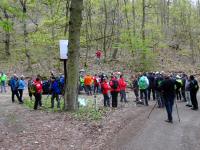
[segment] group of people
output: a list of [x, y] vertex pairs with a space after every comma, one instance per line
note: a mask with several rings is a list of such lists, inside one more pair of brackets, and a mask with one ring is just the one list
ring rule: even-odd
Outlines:
[[60, 99], [59, 95], [61, 95], [63, 89], [61, 88], [59, 83], [62, 82], [64, 85], [64, 78], [63, 76], [59, 77], [59, 82], [58, 80], [52, 73], [48, 81], [48, 86], [46, 87], [46, 85], [42, 80], [40, 75], [37, 75], [37, 77], [33, 79], [34, 78], [30, 77], [27, 84], [25, 80], [24, 81], [24, 77], [22, 74], [19, 78], [15, 73], [10, 79], [8, 82], [9, 87], [10, 86], [12, 94], [12, 101], [14, 104], [15, 100], [15, 96], [16, 96], [19, 102], [19, 104], [23, 104], [23, 92], [28, 86], [28, 91], [30, 99], [31, 100], [33, 99], [33, 95], [35, 97], [34, 108], [35, 110], [39, 108], [37, 107], [42, 107], [42, 94], [44, 94], [45, 87], [46, 89], [47, 87], [48, 94], [51, 94], [51, 108], [54, 108], [54, 101], [56, 98], [57, 102], [57, 108], [60, 108]]
[[133, 76], [133, 88], [136, 98], [136, 102], [141, 103], [142, 103], [148, 106], [148, 101], [149, 101], [151, 97], [151, 92], [152, 94], [152, 98], [157, 101], [158, 107], [161, 108], [165, 107], [167, 111], [168, 117], [169, 118], [165, 121], [172, 123], [173, 121], [172, 114], [172, 110], [175, 98], [180, 101], [183, 101], [187, 103], [186, 106], [191, 107], [192, 107], [192, 110], [198, 110], [197, 91], [198, 93], [199, 87], [198, 82], [193, 75], [189, 76], [184, 73], [179, 74], [173, 73], [155, 72], [157, 73], [148, 73], [140, 74], [137, 76]]

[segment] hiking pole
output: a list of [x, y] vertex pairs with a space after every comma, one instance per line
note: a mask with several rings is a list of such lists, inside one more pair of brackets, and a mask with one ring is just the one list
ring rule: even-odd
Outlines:
[[155, 108], [157, 104], [157, 100], [150, 112], [147, 118], [149, 119], [151, 114]]
[[175, 101], [176, 109], [177, 111], [177, 115], [180, 123], [180, 118], [178, 108], [176, 100]]

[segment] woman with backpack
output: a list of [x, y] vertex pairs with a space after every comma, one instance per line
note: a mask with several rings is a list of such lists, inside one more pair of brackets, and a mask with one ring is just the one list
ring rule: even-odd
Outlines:
[[112, 103], [112, 107], [115, 108], [117, 107], [118, 103], [118, 94], [120, 90], [119, 85], [119, 83], [116, 77], [115, 76], [111, 76], [111, 79], [109, 84], [110, 84], [111, 89]]

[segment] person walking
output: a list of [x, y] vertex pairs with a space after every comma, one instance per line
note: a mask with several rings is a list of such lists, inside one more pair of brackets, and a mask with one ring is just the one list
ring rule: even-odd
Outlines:
[[[143, 105], [144, 103], [147, 107], [148, 105], [147, 91], [149, 86], [149, 81], [147, 77], [146, 78], [146, 74], [143, 74], [143, 76], [141, 76], [138, 82], [140, 93], [140, 98], [143, 102]], [[144, 101], [143, 99], [144, 97]]]
[[1, 93], [5, 92], [6, 94], [6, 84], [7, 78], [6, 74], [2, 72], [1, 75], [0, 79], [1, 83]]
[[13, 77], [12, 76], [9, 82], [9, 85], [11, 89], [12, 95], [12, 103], [16, 102], [15, 101], [15, 96], [16, 96], [20, 104], [23, 104], [23, 100], [22, 102], [19, 96], [18, 89], [18, 78], [16, 74], [14, 74]]
[[160, 86], [160, 89], [162, 93], [164, 100], [164, 102], [166, 109], [168, 117], [167, 121], [166, 119], [165, 121], [169, 123], [173, 123], [173, 118], [172, 114], [174, 102], [175, 96], [175, 90], [174, 88], [176, 81], [175, 81], [168, 76], [165, 76], [165, 78], [162, 82]]
[[120, 94], [121, 98], [120, 102], [123, 102], [123, 100], [126, 104], [128, 102], [126, 96], [126, 88], [127, 84], [124, 79], [122, 73], [120, 76], [119, 82]]
[[42, 84], [40, 80], [41, 79], [37, 77], [35, 81], [34, 82], [35, 87], [36, 91], [34, 95], [35, 97], [34, 110], [37, 110], [38, 106], [38, 105], [42, 106]]
[[104, 78], [103, 79], [103, 83], [102, 81], [101, 87], [102, 93], [104, 97], [104, 107], [110, 107], [110, 102], [109, 93], [110, 87], [108, 82], [107, 81], [106, 77]]
[[192, 110], [198, 110], [198, 104], [197, 97], [197, 93], [199, 89], [198, 81], [197, 81], [193, 75], [191, 75], [189, 79], [190, 79], [190, 86], [189, 84], [190, 90], [190, 94], [192, 105], [192, 107], [193, 105]]
[[20, 80], [18, 82], [18, 90], [21, 103], [22, 101], [23, 103], [23, 92], [26, 87], [26, 82], [24, 81], [24, 77], [23, 74], [20, 78]]
[[51, 99], [51, 108], [54, 108], [54, 100], [56, 97], [57, 104], [57, 108], [60, 108], [60, 103], [59, 94], [61, 94], [61, 90], [60, 90], [58, 82], [55, 77], [52, 77], [51, 82], [52, 82], [51, 85], [51, 90], [52, 94]]
[[109, 84], [111, 88], [112, 103], [112, 107], [115, 108], [118, 106], [118, 94], [120, 90], [119, 87], [119, 83], [116, 77], [113, 75], [112, 77], [111, 75], [111, 79], [109, 83]]
[[163, 108], [164, 106], [164, 100], [162, 94], [160, 90], [160, 86], [162, 82], [164, 79], [163, 75], [158, 72], [156, 72], [156, 74], [154, 82], [155, 94], [158, 105], [158, 108]]

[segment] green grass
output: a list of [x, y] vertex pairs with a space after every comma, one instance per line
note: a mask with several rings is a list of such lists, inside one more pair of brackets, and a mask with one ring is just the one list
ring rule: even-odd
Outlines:
[[[108, 108], [101, 107], [96, 110], [95, 109], [94, 102], [93, 104], [93, 99], [87, 99], [87, 106], [85, 107], [79, 107], [79, 109], [77, 111], [71, 112], [72, 115], [75, 119], [83, 121], [85, 120], [89, 121], [89, 120], [93, 121], [91, 120], [97, 121], [101, 119], [105, 115], [108, 110]], [[54, 104], [54, 109], [50, 108], [51, 104], [51, 96], [47, 97], [48, 96], [44, 96], [43, 95], [42, 100], [43, 107], [40, 108], [40, 110], [50, 112], [62, 112], [64, 107], [64, 102], [63, 97], [60, 102], [61, 108], [62, 109], [58, 109], [57, 106], [57, 102], [55, 99]], [[35, 100], [31, 100], [27, 98], [24, 101], [24, 106], [30, 109], [33, 109]]]
[[[58, 109], [57, 106], [57, 102], [58, 101], [54, 100], [54, 107], [53, 109], [49, 107], [51, 107], [51, 96], [47, 97], [48, 96], [42, 96], [42, 103], [43, 107], [41, 107], [41, 110], [46, 111], [53, 112], [57, 112], [62, 111], [62, 109], [64, 106], [64, 102], [62, 98], [61, 97], [60, 104], [61, 109]], [[28, 108], [33, 109], [35, 100], [33, 97], [33, 100], [27, 99], [24, 100], [24, 106]]]

